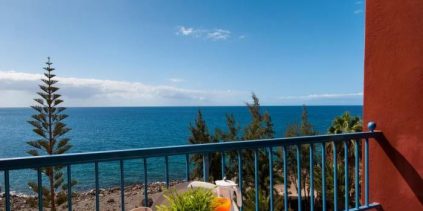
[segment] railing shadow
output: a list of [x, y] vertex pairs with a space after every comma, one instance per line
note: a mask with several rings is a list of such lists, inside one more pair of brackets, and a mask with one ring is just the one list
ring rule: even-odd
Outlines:
[[380, 134], [376, 139], [384, 151], [395, 167], [404, 179], [419, 201], [422, 206], [423, 204], [423, 180], [422, 178], [412, 164], [409, 163], [405, 157], [392, 146], [384, 135]]

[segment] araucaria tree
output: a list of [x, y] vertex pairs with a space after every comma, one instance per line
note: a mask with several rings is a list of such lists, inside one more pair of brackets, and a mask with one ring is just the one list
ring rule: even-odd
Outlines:
[[[36, 92], [40, 97], [33, 100], [38, 104], [31, 107], [37, 112], [33, 114], [30, 121], [28, 121], [33, 127], [33, 131], [39, 138], [26, 143], [33, 148], [27, 151], [27, 153], [33, 156], [62, 154], [66, 152], [71, 148], [70, 139], [65, 137], [65, 134], [71, 130], [63, 121], [68, 116], [62, 112], [66, 109], [59, 105], [64, 101], [60, 99], [61, 95], [56, 92], [60, 89], [54, 85], [59, 81], [54, 80], [55, 75], [51, 73], [55, 70], [51, 66], [50, 58], [48, 56], [47, 67], [44, 67], [45, 73], [40, 86], [39, 84], [40, 92]], [[29, 186], [34, 192], [38, 192], [38, 188], [42, 188], [44, 205], [50, 207], [50, 210], [54, 211], [57, 207], [65, 202], [67, 185], [64, 182], [64, 177], [62, 171], [62, 166], [56, 166], [54, 167], [47, 167], [41, 168], [41, 173], [48, 177], [48, 186], [40, 187], [34, 182], [29, 182]]]

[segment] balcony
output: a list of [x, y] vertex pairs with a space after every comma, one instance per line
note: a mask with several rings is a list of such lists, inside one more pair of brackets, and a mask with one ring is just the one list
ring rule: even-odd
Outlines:
[[[175, 178], [169, 178], [169, 157], [176, 156], [185, 156], [185, 182], [193, 179], [209, 181], [209, 175], [213, 170], [210, 166], [210, 156], [219, 152], [223, 179], [228, 167], [236, 165], [237, 169], [232, 169], [235, 175], [232, 179], [239, 184], [241, 190], [254, 190], [254, 203], [253, 210], [276, 210], [275, 203], [278, 197], [283, 198], [283, 210], [365, 210], [379, 206], [378, 203], [369, 201], [369, 146], [383, 133], [378, 131], [367, 132], [287, 138], [230, 142], [149, 148], [69, 154], [48, 156], [11, 158], [0, 160], [0, 171], [4, 171], [4, 196], [0, 204], [7, 211], [18, 208], [11, 202], [10, 175], [11, 171], [22, 169], [36, 169], [38, 188], [43, 184], [41, 168], [53, 166], [66, 166], [65, 171], [67, 182], [67, 202], [64, 209], [72, 210], [72, 178], [72, 166], [78, 164], [94, 163], [95, 181], [95, 210], [102, 210], [100, 199], [99, 163], [114, 161], [118, 161], [120, 169], [116, 174], [120, 181], [120, 193], [119, 210], [129, 210], [135, 206], [125, 202], [125, 189], [124, 166], [125, 161], [140, 159], [144, 166], [143, 195], [139, 197], [138, 206], [149, 199], [148, 188], [148, 172], [146, 171], [149, 159], [159, 157], [164, 158], [164, 166], [163, 173], [166, 187], [170, 187], [170, 180]], [[269, 180], [267, 186], [269, 193], [269, 203], [266, 208], [260, 207], [259, 188], [262, 179], [259, 175], [259, 165], [265, 165], [259, 162], [259, 152], [266, 155], [266, 165], [272, 166], [268, 171]], [[191, 178], [192, 165], [190, 156], [197, 155], [202, 156], [202, 178]], [[254, 168], [254, 177], [251, 183], [246, 182], [243, 173], [243, 168], [249, 160], [245, 158], [245, 154], [251, 156]], [[313, 146], [308, 148], [308, 166], [303, 165], [301, 146]], [[275, 180], [276, 175], [282, 178], [295, 178], [296, 184], [289, 184], [285, 182], [277, 184]], [[332, 168], [333, 183], [327, 178], [328, 172], [327, 160], [332, 160], [333, 166], [338, 168]], [[37, 197], [39, 210], [43, 210], [43, 195], [40, 188]], [[308, 169], [306, 179], [303, 174], [290, 174], [288, 168], [293, 168], [298, 172], [304, 172], [304, 169]], [[228, 163], [228, 153], [236, 156], [237, 163]], [[294, 185], [301, 188], [295, 193], [289, 191], [288, 185]], [[288, 158], [288, 151], [293, 152], [295, 162]], [[340, 147], [343, 149], [343, 158], [338, 151]], [[316, 175], [316, 169], [321, 169], [320, 176]], [[331, 156], [327, 156], [327, 149], [331, 149]], [[273, 191], [277, 185], [280, 186], [279, 191]], [[321, 188], [315, 188], [316, 183], [321, 184]], [[343, 167], [343, 176], [338, 172]], [[328, 194], [329, 188], [334, 193]], [[280, 165], [275, 164], [280, 160]], [[305, 186], [304, 180], [308, 181]], [[348, 173], [353, 170], [353, 174]], [[344, 195], [340, 195], [342, 191]]]

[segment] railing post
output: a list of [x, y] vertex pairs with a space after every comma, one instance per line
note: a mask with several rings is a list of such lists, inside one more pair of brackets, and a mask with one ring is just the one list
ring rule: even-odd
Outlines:
[[203, 153], [203, 176], [204, 182], [208, 182], [209, 180], [209, 154], [207, 153]]
[[355, 149], [354, 147], [355, 153], [355, 208], [358, 209], [360, 205], [359, 196], [360, 191], [359, 186], [359, 180], [360, 182], [359, 173], [359, 167], [360, 169], [359, 162], [359, 140], [355, 140]]
[[[242, 155], [241, 150], [239, 150], [237, 151], [238, 157], [238, 183], [240, 190], [242, 196], [243, 185], [242, 184]], [[241, 206], [240, 211], [242, 211], [243, 208]], [[242, 199], [244, 197], [241, 197], [241, 201]]]
[[[369, 139], [367, 138], [365, 138], [365, 206], [369, 206]], [[376, 128], [376, 123], [371, 121], [371, 122], [368, 123], [368, 130], [373, 133]]]
[[42, 181], [42, 177], [41, 168], [37, 168], [37, 179], [38, 191], [37, 189], [38, 195], [38, 207], [39, 211], [42, 211], [43, 209], [43, 194]]
[[148, 193], [148, 184], [147, 171], [148, 173], [147, 164], [147, 159], [145, 158], [143, 159], [144, 169], [144, 198], [145, 204], [143, 205], [147, 207], [149, 206]]
[[345, 187], [344, 192], [345, 190], [344, 196], [345, 210], [348, 210], [349, 206], [349, 180], [348, 176], [349, 176], [348, 170], [349, 166], [348, 161], [348, 144], [346, 139], [344, 142], [344, 184], [345, 182], [344, 187]]
[[337, 192], [338, 188], [337, 179], [337, 153], [336, 144], [337, 143], [333, 142], [333, 171], [334, 177], [333, 175], [334, 181], [333, 180], [334, 184], [333, 192], [334, 196], [334, 210], [338, 210], [338, 205]]
[[314, 211], [314, 168], [313, 155], [314, 157], [313, 149], [314, 145], [312, 144], [310, 144], [309, 149], [310, 155], [309, 153], [310, 171], [310, 210], [313, 211]]
[[11, 209], [10, 192], [9, 175], [9, 170], [5, 170], [4, 173], [4, 177], [5, 193], [5, 209], [6, 211], [10, 211]]
[[223, 151], [221, 151], [221, 175], [222, 179], [225, 178], [226, 174], [225, 173], [225, 152]]
[[67, 190], [68, 194], [67, 195], [68, 211], [72, 211], [72, 184], [71, 169], [71, 165], [67, 165]]
[[270, 211], [272, 211], [274, 210], [273, 203], [274, 202], [273, 195], [273, 151], [272, 147], [269, 147], [268, 151], [269, 161], [269, 181], [270, 185], [269, 189], [270, 195]]
[[124, 164], [123, 160], [120, 160], [120, 181], [121, 197], [121, 210], [124, 211], [125, 211], [125, 197], [124, 190], [125, 192], [124, 185]]
[[301, 192], [302, 194], [301, 181], [301, 145], [296, 145], [296, 147], [297, 167], [298, 179], [297, 177], [298, 195], [298, 210], [301, 211], [302, 209], [302, 199]]
[[326, 158], [326, 150], [325, 143], [321, 143], [321, 155], [322, 155], [321, 159], [321, 164], [322, 182], [322, 207], [323, 211], [326, 211], [327, 207], [326, 209], [326, 164], [325, 166]]
[[368, 138], [366, 138], [365, 141], [365, 206], [368, 206], [369, 204], [369, 147]]
[[286, 147], [284, 144], [282, 148], [283, 152], [283, 168], [284, 186], [284, 210], [287, 211], [288, 211], [288, 185], [287, 168], [287, 152]]
[[255, 150], [254, 151], [254, 168], [255, 174], [254, 172], [255, 190], [255, 210], [258, 211], [259, 211], [259, 180], [259, 174], [258, 170], [259, 166], [258, 158], [259, 154], [258, 153], [258, 149], [257, 149]]
[[165, 176], [166, 188], [169, 189], [169, 167], [168, 160], [168, 156], [165, 156]]
[[186, 181], [188, 182], [190, 179], [190, 170], [189, 166], [190, 168], [189, 164], [190, 166], [189, 158], [189, 154], [187, 154], [185, 155], [186, 167]]
[[95, 165], [95, 191], [96, 197], [95, 199], [96, 211], [99, 211], [100, 210], [99, 193], [99, 170], [98, 163], [96, 160]]

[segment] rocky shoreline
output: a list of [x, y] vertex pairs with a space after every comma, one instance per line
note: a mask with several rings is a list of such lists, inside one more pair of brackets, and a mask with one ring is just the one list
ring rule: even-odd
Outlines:
[[[99, 189], [100, 206], [101, 210], [110, 211], [120, 210], [120, 196], [121, 192], [120, 187], [110, 187], [112, 188]], [[144, 184], [134, 184], [126, 186], [124, 191], [125, 199], [125, 210], [130, 210], [134, 208], [144, 206]], [[95, 189], [91, 189], [91, 190], [79, 192], [74, 192], [72, 199], [72, 210], [95, 210]], [[37, 205], [37, 196], [30, 196], [22, 194], [11, 194], [12, 210], [17, 210], [34, 211], [38, 210]], [[166, 184], [163, 182], [155, 182], [148, 184], [147, 189], [150, 206], [162, 193], [162, 191], [166, 189]], [[4, 193], [2, 193], [0, 200], [0, 211], [4, 210]], [[170, 187], [186, 182], [181, 180], [170, 181]], [[68, 210], [66, 202], [57, 209], [59, 210]]]

